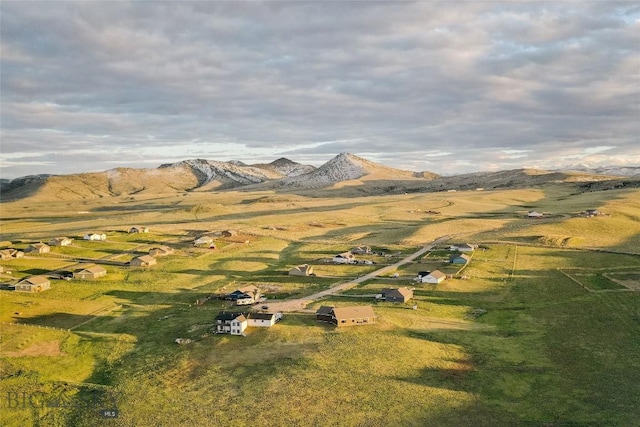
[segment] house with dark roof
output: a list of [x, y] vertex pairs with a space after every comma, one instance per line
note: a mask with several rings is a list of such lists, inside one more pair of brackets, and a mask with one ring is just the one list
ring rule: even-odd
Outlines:
[[24, 252], [27, 253], [35, 253], [39, 254], [46, 253], [50, 252], [50, 246], [44, 243], [40, 242], [38, 243], [31, 244], [25, 248]]
[[224, 299], [235, 301], [237, 305], [249, 305], [253, 304], [258, 301], [261, 295], [260, 289], [253, 285], [249, 285], [238, 289], [226, 295]]
[[94, 279], [106, 276], [107, 272], [105, 268], [97, 265], [93, 265], [91, 266], [87, 266], [73, 272], [73, 277], [76, 279], [85, 280]]
[[314, 274], [313, 270], [313, 266], [311, 266], [307, 264], [303, 264], [303, 265], [296, 266], [289, 270], [288, 274], [290, 275], [299, 276], [308, 276]]
[[468, 255], [464, 254], [460, 254], [458, 255], [452, 255], [448, 261], [452, 264], [465, 264], [469, 262], [471, 258]]
[[282, 319], [282, 313], [278, 312], [279, 313], [249, 313], [247, 317], [248, 317], [248, 327], [270, 327]]
[[236, 335], [243, 335], [248, 325], [248, 319], [244, 313], [234, 312], [223, 312], [219, 313], [214, 320], [215, 326], [215, 332], [218, 333]]
[[43, 276], [32, 276], [19, 281], [15, 286], [15, 291], [22, 292], [30, 292], [32, 293], [37, 292], [41, 292], [50, 289], [50, 280]]
[[316, 312], [316, 320], [318, 321], [331, 322], [333, 318], [332, 312], [334, 307], [330, 306], [321, 306]]
[[382, 289], [381, 294], [381, 298], [387, 302], [397, 302], [404, 303], [408, 301], [413, 298], [413, 292], [410, 288], [404, 287], [399, 288], [388, 288]]
[[438, 270], [434, 270], [434, 271], [428, 273], [428, 274], [421, 276], [419, 276], [419, 281], [423, 283], [430, 283], [435, 284], [440, 283], [446, 279], [446, 274]]

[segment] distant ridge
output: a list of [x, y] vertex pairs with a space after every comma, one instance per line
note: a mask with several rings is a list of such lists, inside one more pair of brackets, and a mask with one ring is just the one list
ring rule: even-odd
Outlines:
[[173, 193], [219, 191], [230, 189], [265, 190], [288, 192], [312, 192], [340, 196], [351, 194], [369, 195], [485, 189], [522, 188], [552, 184], [573, 184], [578, 191], [600, 191], [628, 187], [640, 187], [640, 177], [627, 177], [600, 175], [587, 172], [568, 172], [522, 169], [492, 172], [481, 172], [451, 176], [442, 176], [429, 172], [412, 172], [381, 165], [349, 153], [341, 153], [318, 168], [281, 158], [270, 163], [249, 165], [239, 161], [229, 162], [195, 159], [166, 164], [151, 169], [117, 168], [102, 172], [64, 175], [36, 175], [0, 181], [0, 197], [2, 202], [33, 197], [39, 200], [67, 200], [125, 196], [140, 194], [169, 194]]

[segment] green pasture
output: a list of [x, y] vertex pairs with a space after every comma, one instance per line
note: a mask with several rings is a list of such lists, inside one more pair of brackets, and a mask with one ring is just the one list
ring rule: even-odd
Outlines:
[[[6, 398], [1, 402], [0, 424], [10, 426], [49, 425], [211, 425], [462, 426], [522, 426], [635, 425], [638, 420], [640, 367], [640, 293], [621, 289], [612, 279], [636, 282], [640, 272], [638, 194], [624, 190], [574, 194], [565, 187], [548, 186], [540, 189], [337, 198], [241, 192], [203, 193], [153, 198], [137, 196], [107, 200], [64, 201], [42, 204], [21, 201], [3, 204], [1, 239], [25, 244], [59, 235], [77, 236], [87, 230], [107, 230], [108, 242], [74, 241], [74, 246], [53, 249], [73, 256], [98, 257], [147, 250], [158, 242], [178, 249], [149, 269], [107, 266], [108, 276], [92, 281], [52, 280], [52, 289], [35, 295], [0, 290], [0, 383], [3, 391], [54, 394], [66, 389], [70, 407], [20, 408]], [[438, 269], [453, 274], [462, 267], [443, 264], [449, 252], [438, 250], [397, 270], [401, 278], [371, 279], [344, 293], [312, 303], [308, 308], [371, 304], [379, 319], [372, 325], [339, 329], [316, 321], [312, 313], [286, 313], [283, 320], [270, 329], [249, 328], [246, 337], [214, 335], [211, 329], [219, 311], [238, 309], [230, 302], [212, 299], [196, 306], [196, 300], [254, 283], [271, 298], [303, 297], [394, 262], [397, 258], [358, 256], [379, 262], [375, 265], [335, 265], [319, 261], [360, 244], [390, 253], [409, 254], [440, 236], [448, 236], [443, 245], [464, 242], [481, 244], [461, 276], [436, 285], [411, 283], [418, 271]], [[18, 277], [66, 268], [70, 262], [52, 256], [1, 262]], [[217, 250], [192, 248], [194, 235], [224, 229], [236, 229], [249, 243], [220, 239]], [[96, 390], [115, 399], [119, 417], [114, 420], [99, 419], [96, 408], [79, 405]], [[377, 294], [383, 287], [414, 287], [414, 301], [396, 305], [357, 295]], [[309, 262], [318, 276], [297, 277], [286, 274], [292, 266]], [[522, 217], [529, 210], [550, 212], [553, 217], [536, 222]], [[611, 215], [587, 219], [573, 214], [594, 207]], [[149, 225], [151, 233], [131, 235], [124, 232], [130, 225]], [[190, 345], [177, 345], [175, 338], [193, 339]], [[196, 220], [193, 206], [206, 205]]]

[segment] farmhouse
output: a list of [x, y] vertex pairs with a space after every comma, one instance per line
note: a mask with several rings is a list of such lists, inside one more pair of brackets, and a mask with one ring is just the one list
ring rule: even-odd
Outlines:
[[130, 266], [144, 267], [148, 267], [156, 264], [157, 260], [156, 259], [149, 255], [143, 255], [134, 258], [129, 262]]
[[353, 254], [372, 254], [372, 251], [370, 247], [368, 246], [358, 246], [350, 250], [350, 252]]
[[584, 216], [589, 217], [597, 216], [601, 214], [597, 209], [588, 209], [584, 212]]
[[194, 246], [208, 246], [213, 243], [213, 238], [207, 235], [204, 235], [199, 237], [194, 240]]
[[528, 218], [538, 219], [543, 217], [544, 216], [543, 214], [536, 211], [529, 211], [527, 215]]
[[94, 265], [92, 266], [88, 266], [81, 269], [77, 270], [73, 273], [73, 277], [77, 279], [85, 280], [90, 279], [94, 279], [106, 276], [107, 272], [105, 268], [100, 266]]
[[248, 313], [248, 327], [271, 327], [277, 322], [282, 319], [282, 313], [278, 312], [279, 313]]
[[406, 287], [402, 287], [397, 289], [391, 288], [386, 288], [381, 291], [382, 297], [385, 301], [390, 302], [399, 302], [404, 303], [408, 301], [413, 298], [413, 290]]
[[73, 240], [69, 238], [65, 237], [54, 237], [49, 241], [49, 245], [52, 246], [68, 246], [72, 244]]
[[242, 313], [236, 313], [220, 312], [215, 319], [215, 332], [219, 333], [235, 335], [243, 335], [244, 332], [248, 325], [248, 318]]
[[27, 253], [41, 253], [39, 254], [51, 252], [50, 251], [50, 246], [41, 242], [39, 243], [31, 244], [25, 248], [24, 252]]
[[452, 264], [465, 264], [469, 262], [471, 258], [467, 255], [465, 254], [461, 254], [459, 255], [452, 255], [448, 261]]
[[0, 260], [4, 260], [21, 258], [24, 256], [24, 252], [11, 248], [6, 249], [0, 250]]
[[165, 256], [170, 255], [174, 253], [173, 249], [167, 246], [161, 245], [163, 246], [160, 246], [154, 247], [149, 250], [149, 255], [154, 257], [159, 256]]
[[434, 271], [428, 273], [428, 274], [421, 276], [419, 276], [419, 281], [423, 283], [430, 283], [435, 284], [440, 283], [446, 279], [446, 274], [438, 270], [434, 270]]
[[15, 291], [22, 292], [41, 292], [50, 289], [50, 280], [43, 276], [32, 276], [18, 282], [15, 287]]
[[351, 252], [347, 251], [336, 255], [333, 257], [332, 261], [337, 264], [344, 264], [351, 263], [355, 258], [353, 254]]
[[313, 267], [307, 264], [303, 264], [295, 267], [289, 270], [288, 274], [290, 275], [299, 276], [308, 276], [314, 274], [313, 269]]
[[132, 234], [137, 233], [148, 233], [149, 231], [148, 227], [144, 226], [133, 226], [129, 228], [128, 233]]
[[87, 232], [83, 237], [84, 240], [106, 240], [106, 234], [103, 232]]
[[219, 235], [223, 237], [232, 237], [237, 235], [237, 232], [234, 230], [226, 230], [219, 232]]

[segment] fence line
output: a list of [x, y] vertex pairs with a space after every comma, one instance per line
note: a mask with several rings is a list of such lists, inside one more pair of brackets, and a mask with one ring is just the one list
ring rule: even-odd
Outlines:
[[0, 322], [0, 324], [4, 325], [15, 326], [34, 327], [38, 328], [45, 329], [57, 330], [65, 332], [71, 332], [71, 330], [70, 329], [66, 329], [49, 326], [40, 325], [14, 322]]

